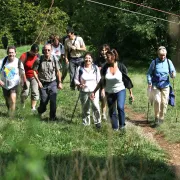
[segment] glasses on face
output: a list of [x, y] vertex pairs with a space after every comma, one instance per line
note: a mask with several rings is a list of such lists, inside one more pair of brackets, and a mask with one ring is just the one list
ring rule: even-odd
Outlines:
[[44, 49], [44, 51], [48, 51], [48, 52], [52, 50], [48, 49]]

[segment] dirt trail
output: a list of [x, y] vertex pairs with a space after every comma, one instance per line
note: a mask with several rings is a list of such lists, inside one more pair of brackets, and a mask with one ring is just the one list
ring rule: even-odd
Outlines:
[[126, 107], [126, 111], [128, 114], [129, 121], [128, 119], [128, 121], [136, 125], [141, 126], [145, 135], [153, 137], [153, 138], [161, 148], [165, 150], [169, 156], [169, 165], [173, 167], [176, 173], [176, 176], [178, 180], [180, 180], [180, 143], [170, 143], [164, 139], [163, 135], [162, 134], [158, 134], [155, 128], [150, 127], [150, 126], [147, 121], [146, 115], [134, 112], [130, 109]]

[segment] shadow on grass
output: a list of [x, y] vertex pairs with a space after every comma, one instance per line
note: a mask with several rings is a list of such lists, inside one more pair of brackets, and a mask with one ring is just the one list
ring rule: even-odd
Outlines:
[[[44, 160], [45, 166], [45, 170], [50, 179], [61, 179], [65, 180], [74, 179], [92, 180], [96, 179], [103, 180], [118, 180], [116, 179], [131, 180], [140, 179], [147, 180], [151, 179], [155, 180], [164, 179], [162, 180], [176, 179], [175, 176], [173, 167], [168, 167], [164, 162], [156, 161], [152, 160], [147, 157], [142, 157], [138, 155], [134, 154], [130, 154], [127, 156], [115, 156], [99, 157], [86, 155], [78, 151], [79, 152], [73, 152], [69, 155], [50, 155], [45, 157]], [[17, 153], [0, 153], [0, 160], [1, 164], [0, 169], [0, 176], [2, 177], [9, 163], [12, 162], [16, 163], [15, 156], [17, 156]], [[18, 173], [25, 173], [23, 170]]]
[[140, 119], [140, 120], [135, 119], [135, 120], [127, 118], [127, 122], [129, 122], [137, 126], [144, 127], [151, 127], [152, 122], [147, 120], [148, 119], [142, 119], [144, 120]]

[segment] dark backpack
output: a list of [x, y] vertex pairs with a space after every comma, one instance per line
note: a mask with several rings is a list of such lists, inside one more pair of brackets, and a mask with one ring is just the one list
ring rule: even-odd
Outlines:
[[[8, 57], [9, 56], [6, 56], [3, 61], [2, 63], [1, 70], [2, 71], [7, 61]], [[21, 68], [21, 61], [22, 60], [18, 59], [18, 68], [21, 69], [20, 66]]]
[[[129, 89], [133, 88], [133, 84], [131, 80], [128, 76], [127, 73], [127, 69], [123, 63], [119, 63], [118, 61], [118, 67], [120, 71], [122, 74], [122, 79], [124, 83], [125, 88]], [[102, 67], [101, 72], [101, 76], [105, 76], [108, 68], [110, 65], [107, 63]], [[104, 86], [106, 82], [105, 83], [105, 78], [103, 83], [102, 81], [103, 84], [101, 85]]]

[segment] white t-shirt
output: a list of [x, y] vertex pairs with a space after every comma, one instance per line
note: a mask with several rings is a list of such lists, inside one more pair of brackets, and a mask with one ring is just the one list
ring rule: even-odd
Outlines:
[[107, 72], [105, 76], [106, 82], [105, 91], [109, 93], [116, 93], [124, 89], [125, 89], [124, 82], [123, 84], [122, 78], [122, 74], [118, 68], [114, 75], [110, 72], [110, 67], [109, 69], [108, 67]]
[[[4, 86], [3, 87], [8, 90], [12, 88], [20, 83], [20, 77], [19, 73], [20, 74], [24, 74], [24, 67], [22, 61], [20, 64], [20, 73], [19, 72], [18, 64], [19, 60], [19, 59], [15, 57], [13, 61], [11, 62], [9, 62], [8, 58], [7, 60], [3, 68], [3, 69], [1, 67], [0, 69], [1, 73], [1, 79], [4, 83]], [[4, 61], [4, 58], [3, 60], [2, 62]], [[1, 71], [1, 68], [3, 70]], [[2, 67], [2, 63], [1, 64]]]
[[60, 43], [58, 47], [56, 47], [52, 46], [52, 53], [50, 54], [52, 54], [58, 58], [59, 59], [60, 59], [62, 54], [65, 54], [64, 46], [61, 44]]

